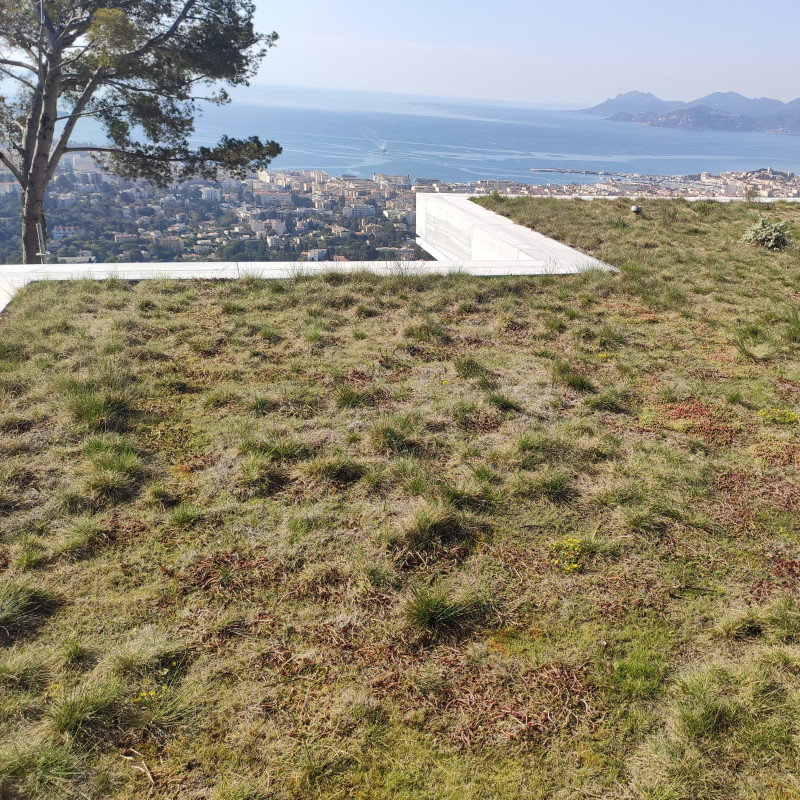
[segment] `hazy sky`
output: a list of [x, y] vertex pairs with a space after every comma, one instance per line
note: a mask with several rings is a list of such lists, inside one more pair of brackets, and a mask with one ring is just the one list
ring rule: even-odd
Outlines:
[[257, 81], [278, 85], [363, 90], [574, 105], [591, 104], [630, 89], [651, 91], [663, 99], [694, 99], [714, 91], [737, 91], [748, 96], [771, 96], [785, 101], [800, 97], [797, 62], [800, 4], [797, 0], [497, 0], [417, 0], [358, 2], [343, 0], [256, 0], [259, 29], [278, 31], [281, 40], [269, 55]]

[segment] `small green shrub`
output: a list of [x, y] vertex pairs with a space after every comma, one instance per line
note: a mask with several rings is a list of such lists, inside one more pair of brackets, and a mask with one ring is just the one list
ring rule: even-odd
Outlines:
[[783, 222], [768, 222], [762, 215], [756, 223], [746, 230], [740, 241], [744, 243], [757, 244], [762, 246], [771, 251], [782, 251], [792, 243], [787, 231], [787, 224]]

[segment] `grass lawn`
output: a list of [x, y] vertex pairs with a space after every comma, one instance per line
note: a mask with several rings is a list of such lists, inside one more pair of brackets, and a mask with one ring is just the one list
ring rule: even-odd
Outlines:
[[800, 265], [796, 246], [777, 253], [738, 240], [759, 215], [784, 222], [800, 242], [800, 207], [644, 200], [642, 217], [634, 219], [628, 202], [489, 199], [483, 202], [618, 267], [621, 272], [523, 278], [326, 276], [283, 281], [42, 283], [26, 286], [0, 320], [0, 798], [168, 798], [222, 800], [281, 798], [687, 798], [797, 798], [800, 730]]

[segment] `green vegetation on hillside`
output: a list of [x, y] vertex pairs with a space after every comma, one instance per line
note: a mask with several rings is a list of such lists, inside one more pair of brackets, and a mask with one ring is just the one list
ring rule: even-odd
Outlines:
[[[504, 278], [338, 275], [270, 282], [253, 277], [235, 282], [119, 281], [30, 284], [0, 320], [0, 794], [10, 798], [396, 798], [785, 798], [795, 794], [800, 726], [800, 424], [800, 271], [795, 247], [777, 253], [739, 241], [759, 213], [749, 206], [643, 200], [643, 216], [634, 219], [627, 202], [489, 201], [619, 268], [619, 274]], [[760, 211], [800, 242], [800, 209], [778, 204]]]

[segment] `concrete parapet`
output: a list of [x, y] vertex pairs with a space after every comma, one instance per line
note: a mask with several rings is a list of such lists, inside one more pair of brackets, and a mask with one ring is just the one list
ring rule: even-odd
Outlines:
[[530, 274], [552, 273], [567, 274], [593, 268], [611, 270], [609, 266], [587, 255], [470, 202], [469, 195], [445, 194], [417, 194], [417, 243], [439, 261], [464, 262], [476, 261], [485, 262], [526, 262]]

